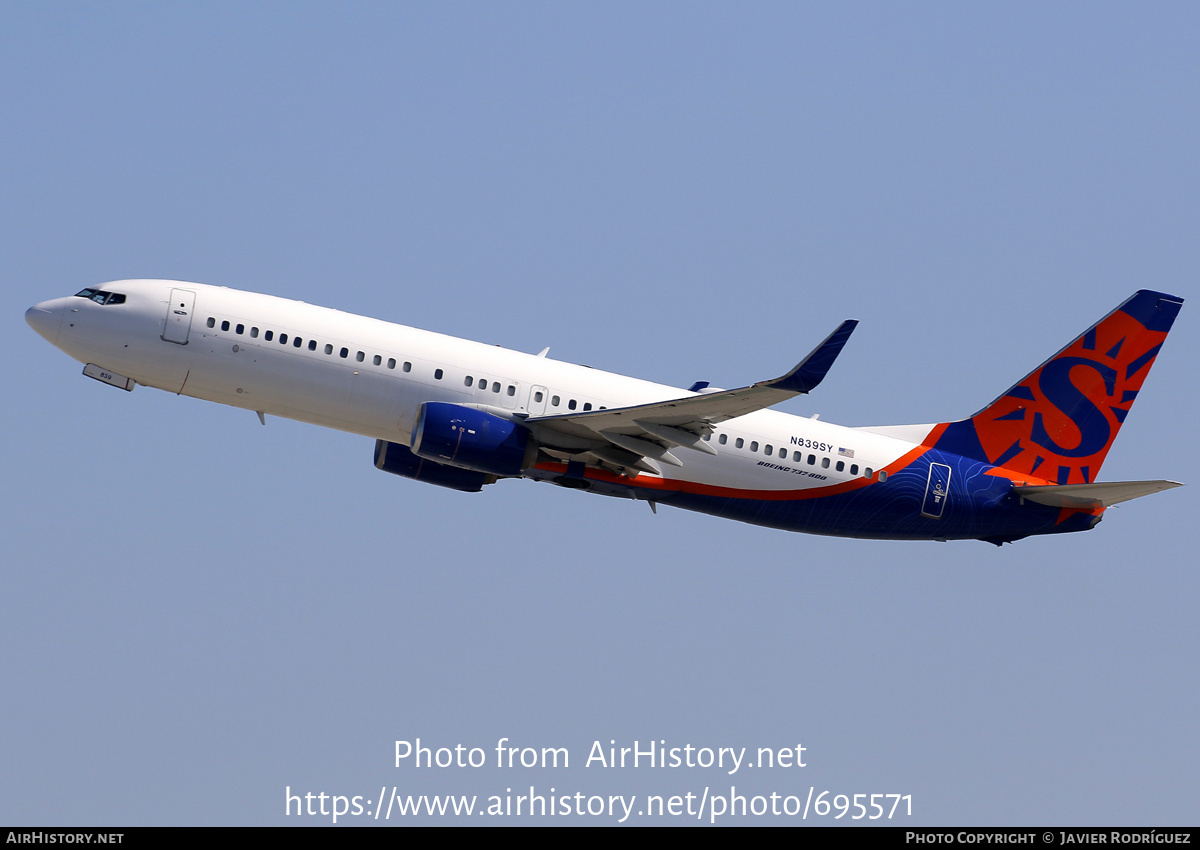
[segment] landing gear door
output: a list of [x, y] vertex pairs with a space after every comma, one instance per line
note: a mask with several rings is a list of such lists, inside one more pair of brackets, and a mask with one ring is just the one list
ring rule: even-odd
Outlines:
[[182, 345], [187, 345], [195, 299], [195, 293], [189, 290], [173, 289], [167, 306], [165, 326], [161, 338], [166, 341]]
[[931, 463], [929, 471], [928, 481], [921, 512], [923, 516], [938, 519], [942, 517], [948, 495], [951, 472], [951, 467], [945, 464]]

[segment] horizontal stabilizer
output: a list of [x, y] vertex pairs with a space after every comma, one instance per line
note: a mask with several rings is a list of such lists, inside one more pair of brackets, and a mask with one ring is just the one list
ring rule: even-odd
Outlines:
[[1146, 481], [1112, 482], [1066, 485], [1020, 486], [1013, 487], [1013, 492], [1025, 499], [1041, 504], [1057, 507], [1093, 509], [1101, 508], [1184, 485], [1179, 482], [1164, 480]]

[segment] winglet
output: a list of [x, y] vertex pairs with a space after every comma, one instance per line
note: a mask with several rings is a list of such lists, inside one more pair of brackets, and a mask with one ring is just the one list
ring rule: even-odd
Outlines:
[[818, 386], [826, 375], [857, 325], [858, 320], [846, 320], [804, 359], [785, 375], [772, 381], [764, 382], [764, 386], [795, 393], [807, 393]]

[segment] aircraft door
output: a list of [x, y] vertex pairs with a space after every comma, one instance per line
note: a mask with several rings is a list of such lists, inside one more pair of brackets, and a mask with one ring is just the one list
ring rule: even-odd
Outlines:
[[194, 305], [195, 295], [193, 291], [178, 289], [172, 289], [167, 307], [165, 327], [161, 338], [166, 341], [182, 345], [187, 345]]
[[516, 409], [520, 390], [520, 384], [512, 381], [504, 381], [500, 400], [502, 407], [509, 409]]
[[927, 486], [921, 511], [922, 516], [938, 519], [942, 517], [948, 495], [951, 472], [951, 467], [945, 464], [931, 462], [928, 477]]
[[542, 386], [531, 386], [527, 409], [528, 413], [533, 416], [540, 416], [545, 413], [548, 391], [546, 387]]

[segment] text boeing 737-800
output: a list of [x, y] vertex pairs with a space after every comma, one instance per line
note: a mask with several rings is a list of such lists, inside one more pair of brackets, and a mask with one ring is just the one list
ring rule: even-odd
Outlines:
[[766, 409], [820, 384], [857, 324], [849, 319], [784, 376], [728, 391], [697, 384], [687, 391], [492, 346], [261, 294], [177, 281], [125, 280], [38, 304], [26, 312], [27, 322], [51, 343], [85, 364], [84, 375], [130, 391], [136, 384], [360, 434], [376, 439], [375, 465], [384, 471], [457, 490], [478, 491], [501, 478], [532, 478], [592, 492], [665, 504], [780, 529], [876, 539], [982, 539], [999, 545], [1032, 535], [1094, 528], [1109, 505], [1180, 485], [1172, 481], [1095, 482], [1099, 470], [1182, 305], [1182, 298], [1140, 290], [973, 417], [943, 424], [852, 428]]

